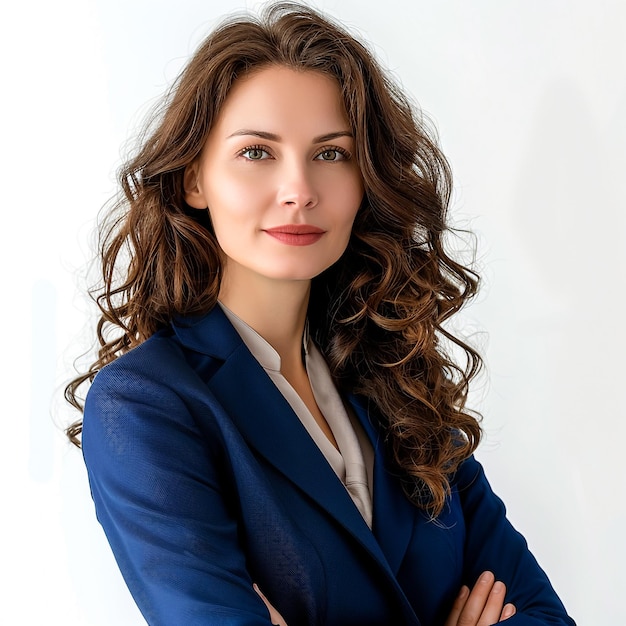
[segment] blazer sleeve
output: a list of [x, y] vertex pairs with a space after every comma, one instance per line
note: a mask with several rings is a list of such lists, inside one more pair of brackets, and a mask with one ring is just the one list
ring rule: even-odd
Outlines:
[[472, 586], [482, 571], [491, 570], [507, 587], [507, 602], [513, 602], [518, 613], [504, 622], [511, 626], [575, 626], [575, 622], [570, 618], [544, 572], [531, 553], [523, 536], [515, 530], [507, 519], [504, 504], [493, 492], [485, 476], [482, 466], [472, 457], [461, 465], [454, 481], [461, 500], [466, 527], [465, 558], [466, 567], [464, 572], [465, 584]]
[[155, 626], [221, 625], [266, 626], [270, 623], [268, 611], [253, 589], [237, 533], [236, 513], [224, 487], [229, 481], [217, 428], [214, 442], [202, 436], [184, 401], [174, 391], [177, 381], [164, 384], [162, 375], [149, 369], [159, 367], [158, 363], [129, 367], [127, 359], [119, 359], [98, 373], [87, 396], [84, 417], [83, 452], [96, 511], [129, 589], [148, 623]]

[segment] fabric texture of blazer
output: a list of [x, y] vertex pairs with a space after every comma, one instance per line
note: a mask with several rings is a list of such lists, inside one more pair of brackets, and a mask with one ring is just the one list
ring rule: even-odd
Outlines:
[[355, 396], [347, 398], [375, 447], [373, 529], [368, 528], [346, 490], [292, 410], [245, 345], [218, 306], [203, 318], [181, 319], [99, 371], [87, 396], [84, 418], [83, 449], [96, 511], [129, 589], [148, 623], [156, 626], [269, 625], [268, 611], [251, 586], [256, 583], [291, 626], [387, 626], [442, 626], [461, 584], [472, 586], [481, 571], [490, 570], [507, 585], [507, 601], [516, 604], [517, 614], [506, 622], [512, 626], [574, 625], [523, 539], [506, 520], [503, 503], [493, 494], [476, 459], [465, 461], [452, 480], [452, 492], [444, 512], [434, 521], [407, 500], [387, 461], [384, 443], [365, 401]]

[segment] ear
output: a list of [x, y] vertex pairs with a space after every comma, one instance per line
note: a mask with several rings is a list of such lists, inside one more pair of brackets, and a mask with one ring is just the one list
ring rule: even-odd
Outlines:
[[207, 204], [198, 183], [199, 173], [199, 161], [197, 158], [185, 168], [183, 179], [184, 195], [186, 203], [192, 208], [204, 210], [207, 209]]

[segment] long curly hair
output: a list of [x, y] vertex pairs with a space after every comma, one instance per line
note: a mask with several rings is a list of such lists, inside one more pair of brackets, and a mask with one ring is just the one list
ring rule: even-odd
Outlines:
[[[197, 158], [235, 80], [269, 64], [323, 73], [337, 80], [355, 140], [356, 156], [366, 189], [346, 252], [337, 263], [313, 280], [309, 310], [309, 325], [340, 389], [365, 396], [374, 419], [380, 422], [392, 458], [409, 498], [435, 517], [444, 507], [453, 472], [477, 447], [481, 432], [477, 416], [465, 408], [469, 383], [482, 364], [478, 354], [446, 328], [445, 322], [477, 291], [478, 275], [452, 258], [446, 250], [447, 212], [451, 190], [451, 171], [422, 115], [361, 42], [327, 17], [304, 5], [282, 2], [269, 5], [259, 17], [237, 16], [222, 23], [206, 38], [153, 115], [140, 139], [140, 149], [118, 172], [122, 194], [100, 229], [99, 253], [102, 265], [102, 285], [93, 295], [102, 314], [97, 325], [98, 357], [89, 370], [69, 383], [64, 394], [70, 403], [82, 410], [78, 389], [107, 364], [169, 324], [175, 315], [204, 315], [216, 305], [222, 272], [219, 248], [207, 214], [191, 209], [184, 201], [183, 170]], [[66, 429], [69, 440], [80, 446], [81, 420]], [[464, 355], [460, 364], [451, 357], [453, 350]]]

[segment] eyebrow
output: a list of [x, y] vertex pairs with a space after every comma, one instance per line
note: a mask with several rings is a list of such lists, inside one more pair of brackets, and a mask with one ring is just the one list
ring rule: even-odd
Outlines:
[[[230, 138], [240, 136], [255, 136], [270, 141], [281, 142], [282, 138], [278, 135], [274, 133], [259, 130], [249, 129], [239, 129], [226, 138]], [[352, 132], [345, 130], [333, 132], [314, 137], [312, 143], [321, 143], [333, 140], [339, 137], [348, 137], [353, 138], [354, 136]]]

